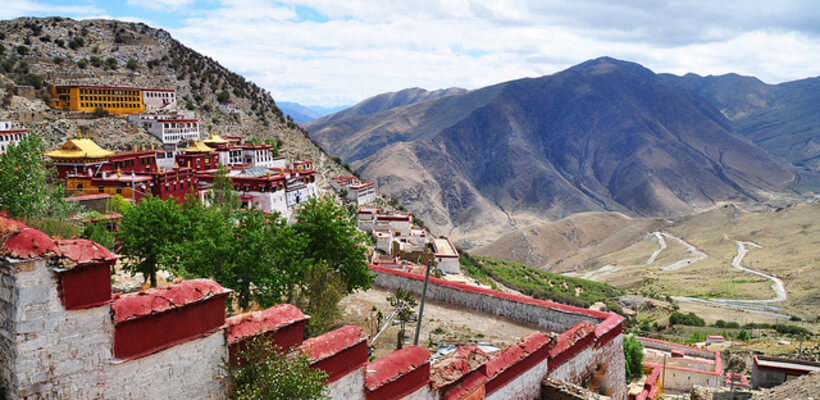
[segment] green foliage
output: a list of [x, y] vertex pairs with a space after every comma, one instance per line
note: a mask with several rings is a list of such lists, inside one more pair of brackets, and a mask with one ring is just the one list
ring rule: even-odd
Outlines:
[[302, 244], [301, 249], [305, 257], [311, 259], [315, 263], [325, 263], [332, 270], [339, 273], [345, 285], [345, 292], [350, 293], [358, 289], [368, 289], [372, 283], [373, 278], [369, 271], [366, 259], [366, 248], [360, 244], [368, 242], [367, 236], [356, 228], [356, 222], [343, 208], [334, 204], [331, 197], [324, 197], [320, 199], [313, 198], [302, 205], [297, 214], [297, 223], [293, 225], [295, 232], [302, 236]]
[[233, 190], [233, 182], [229, 175], [229, 171], [224, 165], [220, 164], [214, 177], [214, 181], [212, 186], [211, 191], [208, 195], [208, 203], [213, 206], [220, 207], [229, 210], [234, 210], [240, 208], [241, 204], [238, 193]]
[[222, 91], [218, 93], [216, 98], [219, 103], [228, 103], [230, 100], [230, 94], [225, 91]]
[[24, 56], [28, 54], [29, 53], [29, 49], [27, 46], [23, 45], [20, 45], [16, 47], [16, 51], [20, 56]]
[[48, 234], [71, 238], [71, 234], [79, 232], [79, 225], [66, 219], [75, 211], [76, 204], [64, 201], [66, 195], [64, 187], [56, 185], [56, 171], [45, 163], [43, 157], [44, 148], [41, 138], [35, 134], [30, 134], [16, 146], [9, 146], [5, 154], [0, 159], [0, 208], [6, 211], [10, 217], [23, 220]]
[[42, 76], [38, 74], [29, 73], [24, 75], [20, 77], [16, 80], [18, 84], [31, 86], [35, 89], [39, 89], [42, 88], [44, 84], [44, 80]]
[[737, 335], [737, 339], [744, 341], [748, 341], [751, 338], [749, 333], [747, 330], [743, 329]]
[[128, 208], [124, 214], [121, 223], [121, 229], [118, 235], [122, 245], [121, 254], [125, 256], [124, 269], [132, 274], [141, 272], [146, 280], [150, 280], [151, 286], [157, 286], [156, 275], [162, 257], [177, 243], [181, 241], [185, 226], [181, 208], [175, 201], [164, 201], [150, 195], [138, 203]]
[[87, 59], [81, 59], [77, 61], [77, 66], [81, 69], [86, 69], [88, 65], [88, 62], [85, 60]]
[[84, 40], [80, 37], [73, 37], [68, 43], [69, 47], [73, 50], [75, 50], [84, 46]]
[[59, 57], [54, 57], [53, 59], [53, 63], [57, 65], [61, 65], [63, 63], [64, 59], [65, 58]]
[[498, 288], [497, 284], [493, 281], [487, 277], [486, 273], [482, 270], [475, 266], [475, 264], [469, 255], [465, 254], [460, 254], [459, 261], [462, 267], [466, 274], [474, 278], [483, 284], [490, 286], [492, 289], [497, 290]]
[[405, 329], [406, 323], [410, 321], [415, 314], [414, 308], [417, 304], [416, 300], [409, 291], [405, 291], [401, 288], [398, 288], [393, 296], [388, 296], [387, 300], [394, 309], [397, 314], [396, 317], [400, 324], [400, 328], [397, 337], [397, 350], [402, 349], [405, 336]]
[[330, 269], [325, 263], [319, 263], [308, 268], [303, 286], [297, 295], [294, 304], [311, 317], [305, 328], [305, 336], [310, 337], [317, 336], [332, 329], [341, 316], [341, 311], [338, 304], [344, 296], [345, 286], [338, 274]]
[[474, 256], [473, 259], [477, 267], [497, 282], [535, 298], [583, 307], [588, 307], [595, 302], [602, 301], [611, 310], [619, 312], [621, 308], [611, 300], [623, 294], [623, 290], [605, 284], [548, 272], [510, 261], [480, 256]]
[[127, 62], [126, 67], [130, 70], [135, 71], [138, 67], [138, 63], [136, 59], [130, 58]]
[[669, 319], [670, 325], [686, 325], [691, 326], [702, 327], [706, 325], [704, 320], [691, 312], [687, 314], [683, 314], [678, 312], [673, 312]]
[[93, 241], [108, 249], [113, 249], [116, 240], [114, 234], [108, 230], [107, 224], [105, 221], [92, 224], [88, 224], [84, 229], [82, 237]]
[[54, 42], [58, 47], [64, 48], [65, 46], [65, 42], [61, 39], [55, 39]]
[[699, 331], [695, 331], [690, 338], [684, 342], [688, 344], [701, 342], [705, 341], [706, 337], [706, 335], [705, 335]]
[[634, 379], [641, 376], [643, 369], [643, 347], [641, 342], [633, 336], [623, 336], [623, 345], [625, 360], [626, 381], [629, 382]]
[[320, 369], [311, 368], [309, 358], [301, 353], [294, 353], [287, 355], [274, 345], [272, 346], [266, 336], [260, 335], [246, 341], [247, 346], [238, 352], [238, 358], [244, 361], [240, 366], [232, 366], [226, 362], [223, 366], [230, 381], [230, 391], [229, 398], [233, 400], [287, 400], [296, 399], [313, 400], [326, 398], [327, 387], [323, 384], [328, 375]]
[[92, 56], [89, 58], [89, 62], [95, 67], [100, 67], [103, 65], [103, 61], [98, 57], [96, 56]]
[[778, 333], [785, 334], [797, 335], [808, 336], [813, 336], [812, 332], [805, 328], [794, 325], [778, 324], [773, 327]]
[[119, 66], [118, 62], [117, 61], [114, 57], [107, 57], [105, 61], [105, 66], [107, 69], [116, 70]]

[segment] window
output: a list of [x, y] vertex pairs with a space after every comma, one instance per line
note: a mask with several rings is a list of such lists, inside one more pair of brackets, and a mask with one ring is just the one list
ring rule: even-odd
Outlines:
[[119, 194], [123, 193], [122, 192], [122, 187], [117, 187], [116, 189], [116, 193]]
[[99, 186], [98, 188], [98, 192], [100, 193], [104, 193], [104, 188], [103, 186]]

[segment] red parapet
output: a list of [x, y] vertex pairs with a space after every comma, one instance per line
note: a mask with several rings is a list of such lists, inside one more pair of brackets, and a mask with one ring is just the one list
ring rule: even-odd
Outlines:
[[565, 362], [590, 344], [595, 337], [595, 325], [588, 321], [581, 321], [566, 331], [560, 334], [549, 351], [549, 370], [552, 371], [559, 367]]
[[505, 385], [533, 367], [548, 358], [549, 354], [549, 347], [550, 339], [539, 332], [534, 332], [495, 354], [487, 363], [486, 372], [489, 379], [486, 385], [486, 390], [488, 394], [492, 393]]
[[486, 386], [488, 379], [486, 375], [481, 370], [477, 370], [472, 372], [459, 381], [450, 388], [446, 390], [442, 396], [442, 400], [477, 400], [484, 399], [488, 392]]
[[82, 239], [71, 239], [67, 240], [61, 240], [55, 241], [61, 255], [78, 264], [83, 264], [103, 262], [113, 263], [118, 257], [117, 255], [104, 247], [90, 240]]
[[261, 336], [271, 344], [277, 346], [279, 352], [283, 352], [302, 343], [304, 332], [304, 325], [310, 317], [305, 315], [295, 306], [288, 304], [282, 304], [263, 310], [238, 315], [226, 319], [225, 325], [231, 365], [237, 365], [244, 361], [239, 359], [238, 354], [245, 349], [246, 341], [252, 337]]
[[58, 288], [61, 301], [65, 310], [72, 310], [89, 308], [99, 306], [108, 303], [111, 299], [111, 266], [114, 261], [108, 261], [81, 265], [71, 269], [63, 270], [59, 271], [59, 284]]
[[454, 351], [441, 359], [431, 368], [431, 377], [433, 381], [433, 386], [437, 388], [445, 387], [459, 381], [464, 377], [474, 371], [480, 369], [486, 369], [486, 364], [489, 358], [482, 350], [473, 345], [467, 345], [459, 347]]
[[371, 400], [390, 400], [399, 399], [425, 386], [430, 380], [430, 353], [425, 349], [419, 346], [410, 346], [380, 358], [367, 365], [365, 377], [366, 399]]
[[2, 255], [13, 258], [22, 259], [29, 259], [42, 257], [46, 253], [59, 251], [53, 239], [44, 233], [34, 228], [31, 228], [21, 222], [8, 217], [4, 214], [0, 214], [0, 240], [3, 244], [2, 249]]
[[306, 340], [298, 349], [310, 357], [313, 367], [325, 371], [328, 375], [327, 383], [332, 382], [365, 365], [368, 359], [367, 336], [359, 326], [347, 325], [317, 337]]
[[114, 356], [119, 359], [132, 359], [142, 357], [175, 345], [213, 333], [223, 325], [225, 320], [225, 300], [229, 292], [214, 281], [199, 279], [170, 286], [122, 296], [115, 299], [112, 308], [115, 325], [114, 342]]

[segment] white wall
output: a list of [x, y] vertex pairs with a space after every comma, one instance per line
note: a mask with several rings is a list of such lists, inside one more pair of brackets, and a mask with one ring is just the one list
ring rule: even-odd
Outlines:
[[538, 398], [541, 387], [541, 382], [547, 377], [548, 371], [548, 358], [545, 359], [520, 375], [505, 385], [488, 396], [486, 396], [486, 400], [526, 400]]

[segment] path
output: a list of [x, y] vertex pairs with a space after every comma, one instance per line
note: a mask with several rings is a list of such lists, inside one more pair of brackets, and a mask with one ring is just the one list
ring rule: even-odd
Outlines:
[[647, 265], [652, 264], [661, 252], [667, 248], [666, 242], [661, 232], [655, 231], [653, 234], [658, 242], [659, 242], [660, 248], [655, 251], [649, 258], [646, 262]]
[[[664, 232], [660, 233], [656, 232], [659, 236], [663, 236], [676, 241], [685, 247], [686, 247], [688, 252], [693, 255], [693, 257], [684, 259], [660, 268], [663, 271], [670, 271], [677, 270], [684, 267], [707, 258], [708, 255], [682, 239], [668, 234]], [[664, 249], [666, 244], [665, 241], [661, 243], [662, 248], [655, 252], [660, 255], [660, 251]]]
[[774, 283], [775, 297], [770, 299], [728, 299], [724, 298], [716, 299], [703, 299], [687, 297], [676, 297], [675, 299], [679, 301], [733, 309], [772, 316], [789, 318], [788, 316], [772, 312], [773, 311], [779, 311], [780, 307], [769, 305], [766, 303], [784, 302], [787, 298], [787, 294], [783, 282], [779, 278], [745, 267], [741, 265], [743, 259], [750, 251], [746, 246], [761, 248], [763, 247], [753, 242], [737, 241], [738, 253], [734, 258], [732, 262], [732, 267], [742, 271], [763, 277], [770, 280]]

